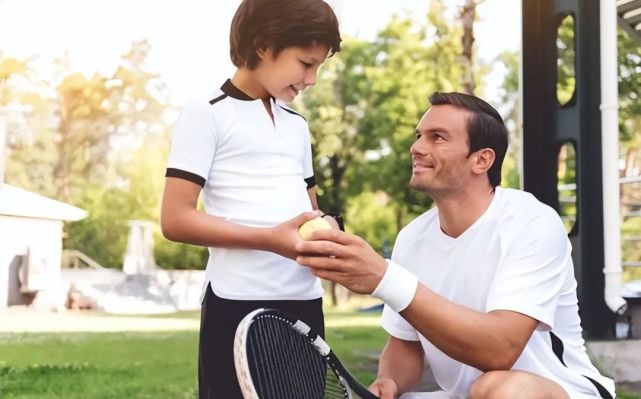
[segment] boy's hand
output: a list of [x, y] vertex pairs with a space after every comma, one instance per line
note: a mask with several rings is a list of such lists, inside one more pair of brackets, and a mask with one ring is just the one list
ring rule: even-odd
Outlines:
[[369, 390], [376, 395], [380, 397], [380, 399], [396, 399], [398, 394], [397, 389], [396, 383], [392, 379], [386, 378], [382, 378], [375, 381], [370, 385]]
[[299, 232], [299, 227], [306, 222], [319, 216], [321, 213], [317, 211], [312, 212], [306, 212], [299, 215], [294, 218], [275, 226], [268, 231], [269, 250], [282, 256], [295, 260], [299, 253], [295, 248], [297, 243], [303, 240]]

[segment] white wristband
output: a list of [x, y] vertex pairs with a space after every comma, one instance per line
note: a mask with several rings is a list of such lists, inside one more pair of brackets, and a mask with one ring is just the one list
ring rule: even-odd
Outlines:
[[390, 260], [387, 260], [388, 266], [384, 275], [379, 284], [371, 295], [383, 301], [392, 309], [398, 313], [405, 309], [410, 304], [414, 297], [418, 286], [418, 278], [409, 271]]

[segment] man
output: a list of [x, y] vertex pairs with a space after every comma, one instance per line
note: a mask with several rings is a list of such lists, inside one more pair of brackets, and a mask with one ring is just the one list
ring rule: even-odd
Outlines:
[[414, 220], [399, 233], [391, 260], [387, 262], [359, 237], [335, 231], [316, 231], [309, 241], [298, 243], [297, 250], [304, 254], [296, 259], [302, 265], [310, 267], [317, 276], [335, 281], [358, 293], [372, 294], [385, 302], [381, 323], [390, 336], [381, 356], [377, 379], [369, 388], [383, 399], [392, 399], [412, 390], [419, 383], [426, 358], [443, 393], [409, 394], [402, 398], [442, 397], [453, 398], [611, 398], [615, 395], [613, 381], [599, 374], [587, 357], [581, 333], [570, 244], [562, 223], [555, 211], [525, 192], [500, 188], [501, 167], [507, 147], [507, 130], [499, 113], [482, 99], [459, 93], [434, 93], [430, 99], [432, 105], [418, 124], [415, 143], [411, 146], [412, 164], [410, 187], [430, 195], [436, 206]]

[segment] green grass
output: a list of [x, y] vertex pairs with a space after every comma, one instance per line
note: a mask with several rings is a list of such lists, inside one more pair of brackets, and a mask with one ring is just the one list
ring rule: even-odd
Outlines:
[[[81, 399], [92, 398], [104, 399], [117, 398], [139, 399], [150, 398], [177, 399], [196, 399], [197, 331], [182, 331], [178, 332], [74, 333], [0, 334], [0, 399]], [[378, 354], [386, 341], [386, 334], [378, 325], [378, 315], [358, 313], [348, 311], [330, 310], [326, 312], [327, 318], [327, 340], [347, 368], [363, 383], [368, 384], [374, 379]], [[199, 318], [197, 311], [169, 315], [174, 318]], [[618, 398], [629, 399], [641, 399], [641, 394], [621, 393]]]
[[197, 332], [178, 332], [130, 333], [23, 334], [0, 337], [0, 399], [65, 398], [73, 399], [88, 398], [195, 398], [197, 346]]
[[[196, 399], [196, 378], [198, 333], [194, 331], [177, 332], [77, 333], [44, 333], [0, 334], [0, 399], [84, 399], [88, 398], [109, 399], [133, 398]], [[328, 313], [327, 339], [350, 370], [367, 384], [373, 380], [376, 367], [375, 355], [384, 343], [385, 333], [376, 326], [376, 316], [333, 312]], [[198, 312], [183, 312], [170, 317], [189, 318], [199, 318]]]

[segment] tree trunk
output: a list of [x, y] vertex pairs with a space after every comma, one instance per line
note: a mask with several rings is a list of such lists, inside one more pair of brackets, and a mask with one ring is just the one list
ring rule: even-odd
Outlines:
[[463, 27], [463, 31], [462, 42], [463, 50], [462, 54], [463, 58], [464, 68], [465, 69], [462, 84], [464, 92], [471, 95], [474, 94], [473, 54], [473, 45], [475, 40], [474, 35], [474, 23], [476, 14], [475, 10], [477, 5], [475, 0], [466, 0], [460, 16]]

